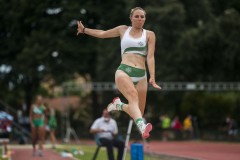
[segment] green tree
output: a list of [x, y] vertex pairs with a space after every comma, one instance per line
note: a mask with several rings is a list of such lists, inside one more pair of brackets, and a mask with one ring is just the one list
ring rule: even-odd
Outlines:
[[12, 84], [12, 92], [18, 89], [25, 91], [25, 101], [28, 107], [30, 105], [33, 97], [38, 90], [40, 83], [46, 75], [50, 75], [57, 81], [62, 81], [62, 80], [72, 76], [72, 73], [82, 69], [84, 64], [78, 66], [79, 60], [85, 62], [83, 57], [88, 54], [78, 54], [75, 52], [83, 50], [77, 44], [78, 39], [75, 37], [76, 25], [76, 19], [79, 10], [72, 4], [73, 2], [66, 3], [65, 1], [41, 1], [37, 0], [33, 2], [28, 0], [24, 0], [22, 1], [11, 1], [7, 3], [1, 2], [1, 25], [0, 31], [1, 35], [0, 46], [1, 51], [0, 56], [0, 62], [1, 66], [6, 66], [10, 68], [9, 73], [2, 73], [2, 80], [7, 84]]
[[[112, 1], [79, 1], [51, 1], [53, 0], [41, 1], [37, 0], [33, 2], [28, 0], [20, 1], [11, 1], [6, 4], [1, 0], [1, 20], [0, 33], [1, 38], [0, 43], [0, 66], [10, 67], [10, 70], [6, 73], [1, 72], [1, 85], [12, 84], [12, 90], [6, 89], [11, 93], [17, 89], [25, 91], [25, 101], [29, 107], [33, 97], [38, 91], [39, 85], [46, 77], [52, 77], [58, 85], [65, 80], [72, 78], [75, 72], [82, 75], [89, 74], [92, 81], [98, 81], [102, 76], [101, 68], [105, 68], [109, 66], [106, 62], [102, 65], [98, 63], [105, 59], [115, 60], [113, 52], [120, 47], [117, 45], [106, 45], [109, 44], [118, 44], [118, 41], [110, 40], [105, 41], [105, 47], [103, 47], [104, 42], [94, 38], [82, 35], [78, 38], [76, 35], [77, 20], [82, 20], [86, 27], [104, 29], [108, 29], [121, 23], [126, 18], [118, 15], [125, 14], [125, 2], [119, 0], [114, 2], [114, 6]], [[96, 6], [101, 5], [101, 7]], [[97, 67], [101, 65], [102, 67]]]
[[236, 74], [239, 67], [240, 58], [239, 57], [239, 46], [237, 40], [237, 36], [238, 38], [240, 33], [238, 29], [237, 29], [240, 25], [239, 21], [240, 19], [239, 13], [234, 10], [229, 10], [229, 13], [225, 14], [214, 21], [206, 24], [200, 25], [199, 27], [188, 30], [182, 34], [182, 37], [179, 41], [176, 48], [178, 49], [175, 54], [176, 57], [174, 61], [175, 65], [180, 66], [174, 68], [177, 72], [176, 76], [180, 77], [182, 81], [239, 81], [239, 76], [240, 75]]
[[207, 129], [216, 130], [222, 127], [224, 127], [223, 125], [226, 117], [232, 114], [235, 119], [239, 120], [238, 116], [233, 115], [233, 113], [238, 110], [237, 109], [237, 101], [239, 98], [239, 94], [229, 92], [225, 93], [216, 93], [210, 92], [206, 93], [202, 92], [196, 92], [194, 93], [187, 93], [183, 98], [181, 106], [182, 116], [183, 117], [188, 116], [186, 115], [191, 114], [199, 119], [199, 124], [201, 128]]

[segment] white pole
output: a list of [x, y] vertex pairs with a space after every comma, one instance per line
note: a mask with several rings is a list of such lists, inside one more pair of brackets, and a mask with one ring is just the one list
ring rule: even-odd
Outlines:
[[126, 139], [125, 142], [125, 146], [123, 155], [123, 159], [121, 160], [125, 160], [126, 158], [127, 151], [129, 139], [130, 139], [131, 130], [132, 130], [133, 121], [132, 118], [129, 122], [127, 133]]

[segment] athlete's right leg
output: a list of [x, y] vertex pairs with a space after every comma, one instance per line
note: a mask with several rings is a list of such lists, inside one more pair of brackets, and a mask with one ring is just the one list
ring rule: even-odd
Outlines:
[[39, 143], [39, 148], [38, 155], [41, 156], [42, 156], [43, 146], [45, 134], [45, 127], [44, 126], [40, 126], [38, 129]]
[[50, 129], [50, 137], [52, 145], [53, 150], [55, 147], [56, 139], [55, 134], [55, 130], [54, 129]]
[[128, 114], [135, 120], [142, 117], [141, 112], [138, 105], [138, 94], [132, 81], [128, 75], [122, 71], [117, 69], [115, 77], [116, 84], [118, 89], [128, 101], [128, 105], [123, 105], [122, 109]]
[[147, 89], [148, 85], [147, 81], [147, 77], [143, 79], [138, 82], [135, 87], [136, 87], [137, 93], [138, 91], [139, 103], [139, 107], [141, 111], [142, 115], [144, 115], [144, 114], [146, 103]]
[[37, 134], [37, 128], [34, 126], [31, 127], [32, 138], [32, 142], [33, 150], [32, 155], [35, 156], [36, 150]]
[[130, 77], [124, 72], [120, 70], [117, 70], [116, 73], [115, 78], [116, 84], [119, 90], [124, 96], [128, 101], [128, 104], [122, 104], [121, 110], [125, 111], [129, 116], [133, 118], [137, 126], [143, 137], [143, 138], [147, 138], [149, 135], [150, 130], [151, 132], [152, 126], [147, 125], [147, 128], [142, 118], [142, 114], [140, 110], [139, 105], [138, 93]]

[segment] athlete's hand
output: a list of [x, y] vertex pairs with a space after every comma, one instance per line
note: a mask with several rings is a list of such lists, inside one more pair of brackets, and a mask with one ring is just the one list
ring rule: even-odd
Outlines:
[[78, 28], [77, 29], [77, 35], [82, 34], [80, 33], [84, 33], [83, 32], [84, 27], [81, 21], [77, 21]]
[[149, 82], [153, 87], [157, 89], [161, 89], [161, 87], [156, 83], [154, 78], [150, 78], [149, 81]]

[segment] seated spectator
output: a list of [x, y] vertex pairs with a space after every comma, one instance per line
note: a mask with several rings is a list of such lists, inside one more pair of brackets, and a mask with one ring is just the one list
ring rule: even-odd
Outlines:
[[114, 147], [118, 148], [118, 153], [117, 160], [122, 160], [124, 147], [124, 142], [115, 138], [115, 137], [118, 133], [118, 129], [116, 121], [113, 119], [111, 117], [108, 111], [105, 109], [104, 111], [103, 109], [102, 117], [96, 119], [90, 129], [90, 133], [97, 134], [97, 135], [99, 138], [100, 143], [107, 148], [108, 160], [114, 160], [113, 150], [113, 146]]

